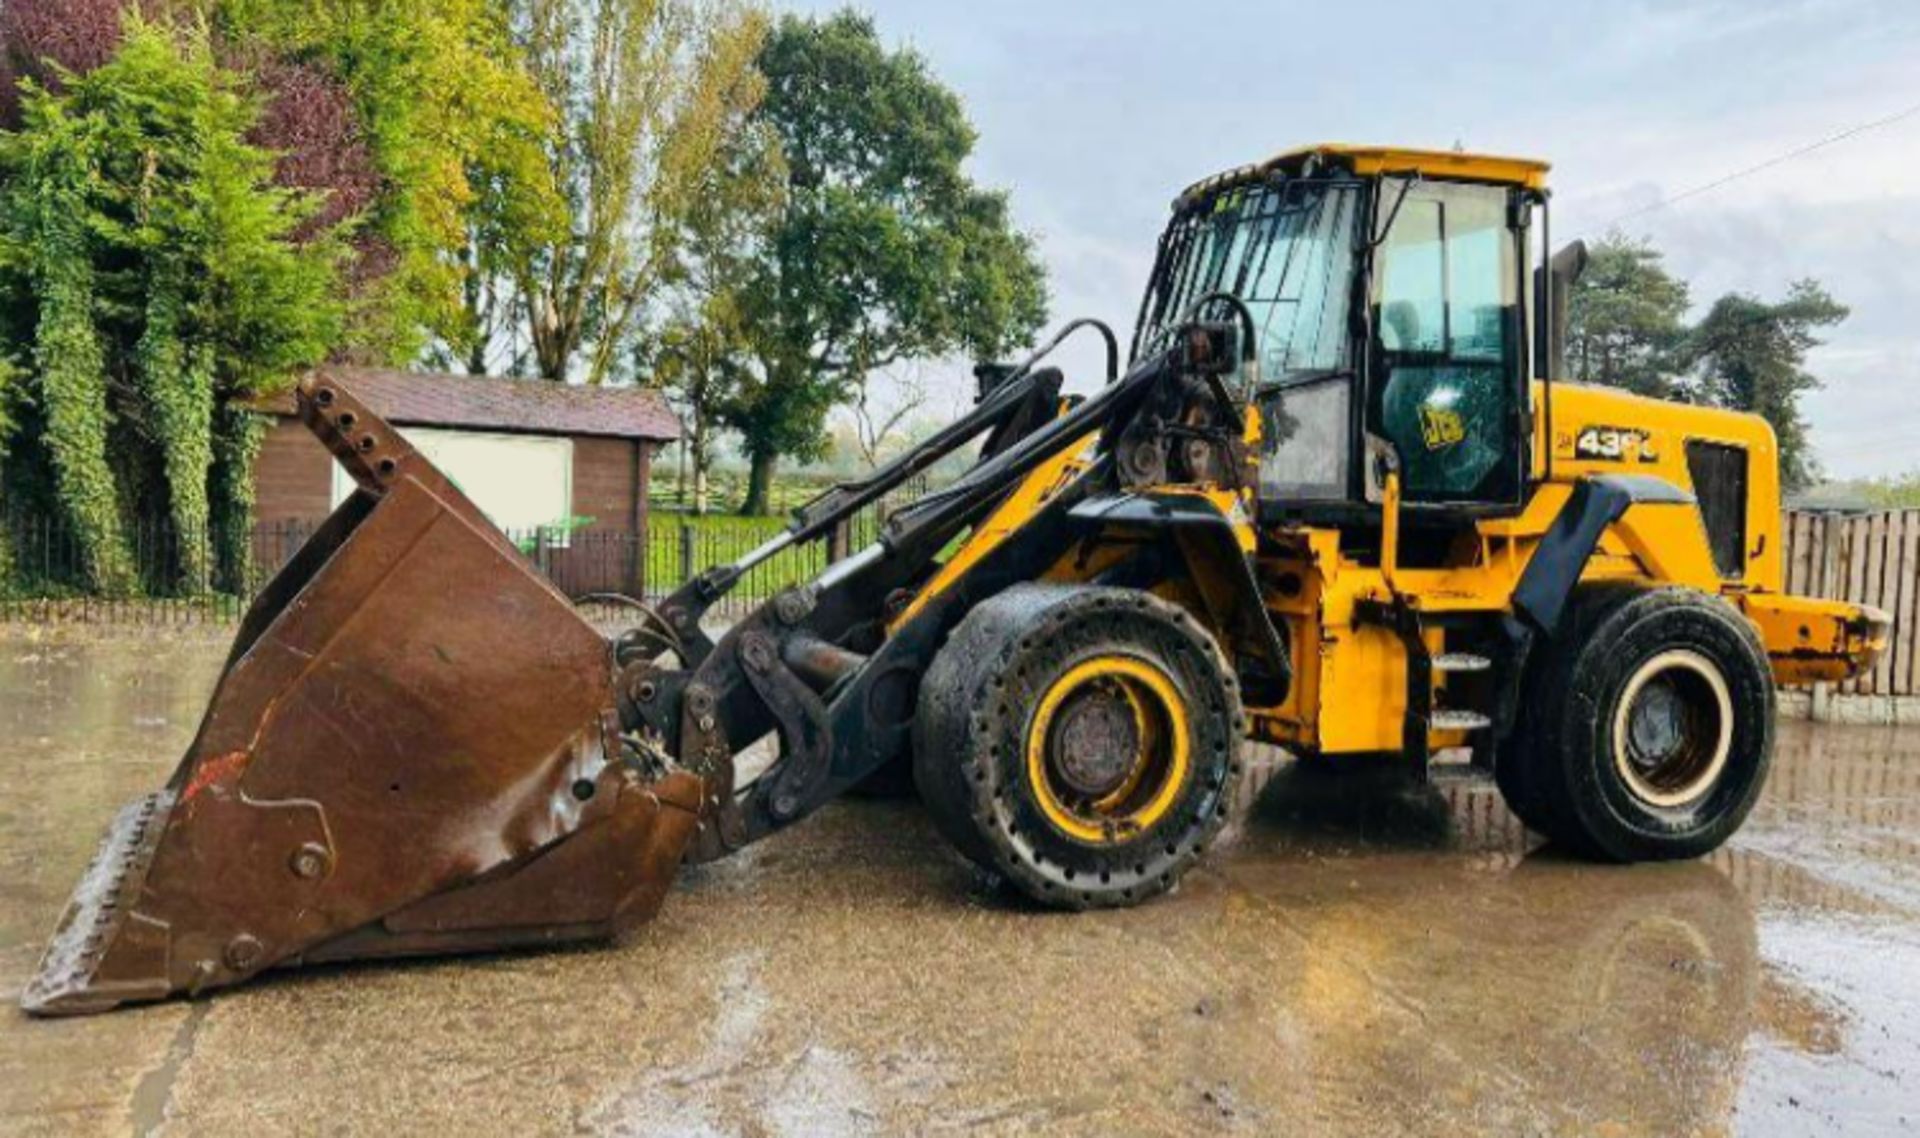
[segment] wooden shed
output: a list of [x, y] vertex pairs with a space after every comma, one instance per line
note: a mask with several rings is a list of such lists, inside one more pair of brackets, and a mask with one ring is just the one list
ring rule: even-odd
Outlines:
[[[641, 590], [647, 525], [647, 488], [654, 451], [679, 437], [678, 421], [658, 391], [631, 387], [588, 387], [541, 381], [366, 369], [338, 372], [354, 393], [436, 463], [504, 531], [545, 566], [564, 590], [577, 594], [605, 589]], [[293, 545], [352, 491], [350, 480], [296, 417], [290, 397], [272, 408], [279, 417], [265, 440], [256, 468], [256, 513], [264, 542]], [[277, 548], [259, 551], [269, 564], [277, 560]]]

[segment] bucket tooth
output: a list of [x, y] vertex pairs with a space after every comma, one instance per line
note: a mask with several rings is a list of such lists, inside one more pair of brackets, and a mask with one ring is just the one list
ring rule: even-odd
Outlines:
[[697, 823], [705, 786], [685, 771], [656, 776], [625, 756], [611, 647], [434, 466], [331, 376], [309, 377], [297, 394], [303, 419], [352, 472], [360, 488], [267, 587], [248, 612], [197, 737], [164, 790], [124, 810], [74, 895], [21, 1004], [35, 1014], [73, 1014], [241, 983], [268, 969], [313, 959], [476, 950], [616, 934], [651, 914], [668, 888]]

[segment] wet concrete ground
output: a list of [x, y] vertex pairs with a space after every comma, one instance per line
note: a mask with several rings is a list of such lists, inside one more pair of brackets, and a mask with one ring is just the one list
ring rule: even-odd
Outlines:
[[[0, 1007], [0, 1132], [11, 1134], [612, 1133], [638, 1134], [1093, 1133], [1873, 1134], [1920, 1128], [1920, 730], [1786, 726], [1769, 795], [1736, 843], [1706, 863], [1623, 869], [1574, 864], [1539, 850], [1486, 787], [1414, 794], [1365, 778], [1332, 782], [1277, 764], [1236, 840], [1174, 896], [1130, 912], [1069, 916], [1033, 911], [997, 893], [947, 853], [912, 806], [850, 802], [730, 862], [684, 877], [659, 922], [626, 948], [294, 973], [233, 994], [81, 1020], [40, 1022]], [[40, 642], [0, 640], [0, 991], [16, 993], [114, 809], [162, 782], [189, 738], [225, 650], [221, 643]]]

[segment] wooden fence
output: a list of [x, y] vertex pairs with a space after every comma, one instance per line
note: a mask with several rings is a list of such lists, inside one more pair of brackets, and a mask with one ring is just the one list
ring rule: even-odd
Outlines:
[[1920, 694], [1920, 639], [1912, 631], [1920, 614], [1920, 509], [1856, 515], [1822, 514], [1789, 511], [1784, 518], [1786, 586], [1789, 593], [1845, 600], [1872, 605], [1894, 615], [1893, 638], [1888, 651], [1872, 672], [1834, 688], [1838, 693], [1901, 696]]

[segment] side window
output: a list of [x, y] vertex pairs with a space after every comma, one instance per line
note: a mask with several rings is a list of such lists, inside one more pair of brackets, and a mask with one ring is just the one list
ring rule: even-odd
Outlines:
[[1259, 472], [1259, 490], [1262, 502], [1277, 503], [1340, 499], [1346, 497], [1349, 468], [1352, 384], [1348, 377], [1340, 376], [1270, 391], [1261, 401], [1265, 446]]
[[1444, 354], [1446, 350], [1447, 290], [1444, 250], [1443, 204], [1436, 200], [1417, 200], [1408, 194], [1382, 251], [1382, 272], [1380, 336], [1386, 351], [1408, 354]]
[[[1423, 182], [1408, 189], [1378, 255], [1373, 302], [1378, 352], [1367, 417], [1373, 430], [1394, 442], [1402, 459], [1404, 493], [1410, 500], [1432, 502], [1511, 502], [1517, 497], [1521, 476], [1517, 411], [1520, 391], [1515, 323], [1520, 288], [1517, 242], [1507, 223], [1507, 192], [1499, 187]], [[1387, 182], [1383, 209], [1390, 209], [1400, 184]]]

